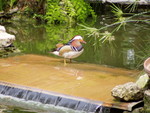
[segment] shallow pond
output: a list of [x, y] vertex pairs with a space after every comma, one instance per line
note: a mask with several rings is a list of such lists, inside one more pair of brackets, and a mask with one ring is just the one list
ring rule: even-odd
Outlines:
[[[6, 26], [8, 32], [9, 32], [16, 35], [16, 39], [15, 46], [19, 48], [23, 53], [36, 54], [51, 56], [54, 56], [48, 53], [54, 48], [57, 43], [67, 43], [70, 39], [76, 35], [80, 35], [84, 37], [84, 40], [88, 43], [84, 45], [85, 50], [83, 54], [79, 57], [75, 59], [76, 61], [81, 62], [95, 63], [97, 64], [106, 65], [114, 67], [119, 67], [131, 69], [137, 69], [142, 64], [145, 59], [144, 57], [148, 54], [149, 50], [148, 46], [150, 42], [149, 31], [149, 24], [141, 23], [130, 23], [126, 24], [124, 28], [121, 28], [118, 32], [114, 33], [115, 39], [112, 43], [101, 43], [98, 38], [90, 37], [86, 36], [87, 32], [83, 31], [83, 27], [82, 27], [78, 25], [73, 25], [71, 28], [70, 25], [45, 25], [36, 23], [36, 24], [30, 21], [27, 21], [21, 20], [18, 22], [7, 23], [3, 24]], [[115, 21], [111, 19], [111, 17], [100, 16], [99, 18], [98, 16], [98, 21], [93, 25], [90, 22], [85, 25], [99, 28], [110, 24]], [[105, 30], [104, 32], [107, 31], [111, 32], [114, 28], [114, 27]]]
[[[14, 45], [22, 51], [23, 55], [2, 59], [0, 63], [0, 71], [1, 73], [0, 80], [38, 88], [62, 93], [86, 98], [96, 100], [108, 102], [114, 101], [110, 94], [110, 90], [116, 85], [125, 83], [131, 81], [135, 81], [138, 76], [138, 71], [132, 70], [126, 70], [129, 69], [136, 69], [143, 61], [142, 57], [148, 53], [148, 49], [147, 46], [150, 42], [149, 31], [149, 25], [141, 23], [130, 23], [125, 26], [125, 29], [121, 29], [114, 34], [115, 40], [111, 43], [100, 43], [97, 38], [86, 36], [87, 32], [83, 31], [81, 26], [75, 25], [71, 27], [68, 25], [46, 25], [35, 23], [34, 24], [30, 21], [21, 20], [18, 22], [15, 21], [11, 23], [3, 23], [9, 33], [15, 34], [16, 38]], [[73, 60], [77, 61], [64, 67], [63, 64], [63, 59], [50, 54], [49, 52], [53, 49], [58, 42], [62, 42], [65, 43], [75, 35], [79, 35], [83, 36], [85, 41], [88, 43], [84, 45], [85, 50], [83, 54], [77, 58]], [[99, 28], [102, 26], [110, 24], [113, 20], [110, 18], [104, 16], [100, 16], [96, 24], [92, 25], [88, 22], [87, 25]], [[26, 113], [22, 110], [12, 109], [5, 112], [20, 113]], [[113, 28], [108, 28], [109, 31], [113, 30]], [[127, 69], [120, 69], [125, 68]]]

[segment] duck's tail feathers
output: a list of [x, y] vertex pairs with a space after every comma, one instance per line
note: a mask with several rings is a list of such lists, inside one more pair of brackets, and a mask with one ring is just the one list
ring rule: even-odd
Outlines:
[[49, 52], [49, 53], [59, 56], [59, 52], [57, 51], [51, 51], [53, 52]]

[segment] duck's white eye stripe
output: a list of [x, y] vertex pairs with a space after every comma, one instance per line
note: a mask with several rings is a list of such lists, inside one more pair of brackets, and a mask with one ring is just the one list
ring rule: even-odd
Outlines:
[[78, 39], [84, 40], [83, 39], [81, 36], [75, 36], [73, 39], [73, 40]]

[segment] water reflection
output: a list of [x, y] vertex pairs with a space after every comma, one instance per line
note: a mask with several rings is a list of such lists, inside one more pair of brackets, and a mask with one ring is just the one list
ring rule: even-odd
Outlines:
[[33, 110], [29, 110], [21, 108], [10, 107], [2, 105], [0, 105], [0, 113], [41, 113]]
[[[28, 22], [16, 22], [9, 24], [4, 24], [9, 32], [15, 34], [17, 39], [15, 43], [16, 46], [21, 49], [23, 53], [41, 54], [44, 55], [52, 56], [52, 55], [48, 53], [52, 48], [55, 48], [55, 46], [58, 42], [65, 43], [69, 40], [74, 36], [79, 34], [84, 37], [86, 42], [89, 42], [84, 46], [85, 50], [83, 54], [79, 57], [75, 59], [76, 61], [80, 62], [84, 62], [93, 63], [118, 67], [130, 68], [131, 69], [136, 68], [136, 67], [139, 62], [139, 60], [136, 54], [140, 55], [139, 51], [143, 51], [142, 48], [137, 48], [139, 49], [135, 48], [140, 46], [138, 45], [145, 45], [143, 42], [149, 35], [148, 26], [141, 24], [142, 25], [137, 27], [137, 24], [135, 24], [131, 23], [126, 26], [126, 29], [122, 29], [117, 32], [114, 34], [115, 38], [115, 42], [114, 40], [113, 43], [107, 43], [101, 44], [98, 39], [97, 39], [93, 37], [87, 37], [85, 32], [80, 29], [83, 29], [79, 26], [74, 25], [73, 27], [69, 27], [68, 25], [43, 25], [34, 23], [30, 21]], [[105, 24], [108, 24], [113, 20], [105, 18]], [[98, 27], [102, 27], [100, 20], [94, 26]], [[109, 32], [113, 30], [113, 28], [109, 28]], [[144, 30], [141, 29], [142, 26], [142, 29], [144, 25]]]
[[129, 67], [130, 69], [134, 68], [135, 64], [135, 53], [134, 46], [132, 45], [135, 41], [135, 38], [133, 37], [126, 37], [125, 40], [123, 40], [121, 44], [122, 44], [123, 58], [123, 64], [125, 67]]
[[[61, 74], [66, 75], [74, 76], [76, 79], [76, 80], [80, 80], [83, 79], [83, 72], [82, 71], [75, 68], [68, 67], [60, 66], [56, 66], [52, 68], [54, 68], [54, 70], [59, 71], [61, 71]], [[62, 72], [62, 70], [63, 70], [63, 71]]]

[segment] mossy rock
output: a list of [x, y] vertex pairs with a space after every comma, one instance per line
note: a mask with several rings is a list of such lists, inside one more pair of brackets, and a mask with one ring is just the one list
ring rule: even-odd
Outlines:
[[0, 50], [0, 57], [2, 58], [10, 56], [13, 54], [17, 54], [20, 53], [20, 50], [17, 48], [13, 46], [12, 47], [8, 47], [2, 48]]
[[149, 74], [144, 73], [144, 74], [140, 76], [138, 80], [136, 82], [137, 86], [142, 89], [146, 90], [146, 89], [150, 88], [150, 79], [148, 75]]
[[144, 113], [150, 113], [150, 90], [146, 90], [144, 93]]

